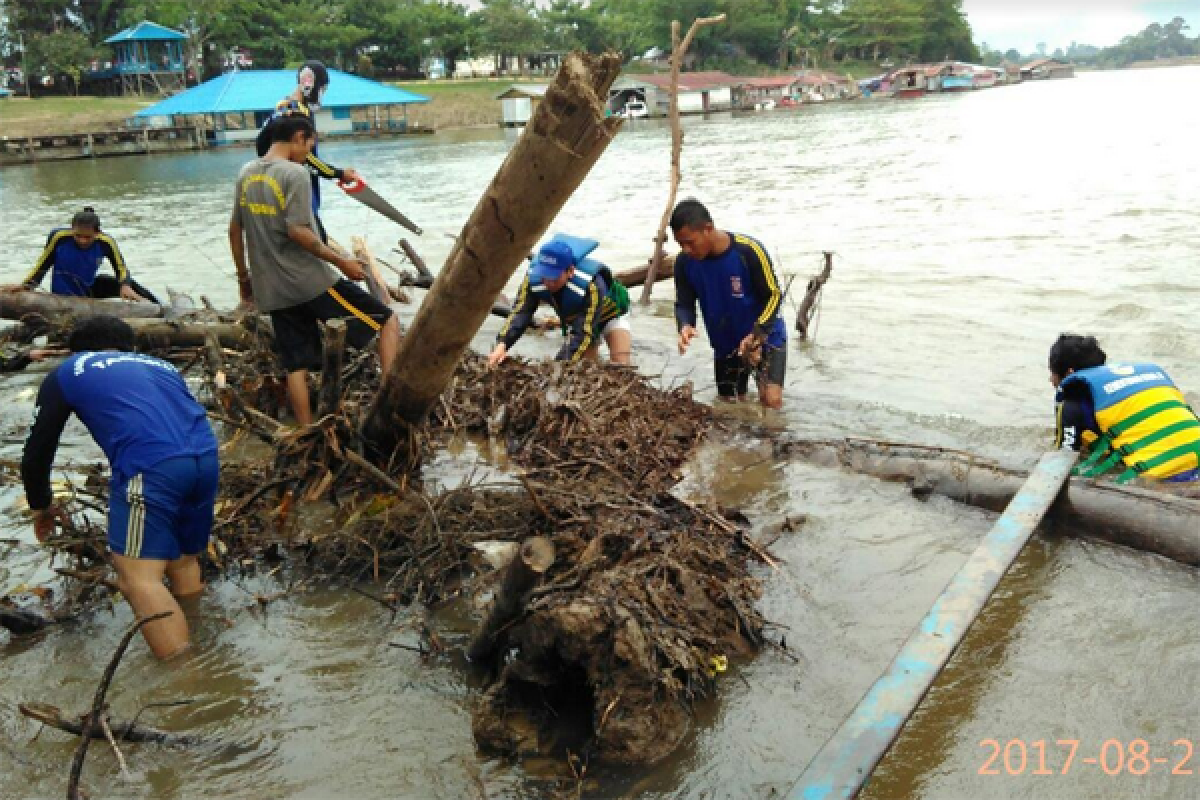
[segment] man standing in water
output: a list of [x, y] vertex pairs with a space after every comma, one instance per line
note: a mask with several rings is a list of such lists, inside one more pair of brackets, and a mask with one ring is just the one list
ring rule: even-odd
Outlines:
[[111, 468], [108, 543], [120, 590], [141, 620], [168, 610], [172, 615], [144, 626], [142, 632], [153, 653], [162, 660], [186, 650], [190, 632], [178, 599], [198, 595], [204, 587], [197, 555], [206, 549], [211, 531], [218, 480], [218, 443], [205, 414], [172, 364], [159, 359], [134, 353], [134, 332], [126, 322], [111, 316], [86, 317], [73, 328], [66, 343], [73, 355], [45, 378], [38, 392], [34, 423], [24, 448], [21, 471], [29, 507], [33, 510], [35, 535], [42, 542], [51, 534], [61, 513], [53, 504], [50, 473], [62, 432], [72, 412], [79, 417], [109, 460]]
[[1048, 361], [1051, 384], [1057, 389], [1056, 447], [1089, 451], [1077, 468], [1077, 473], [1090, 478], [1114, 472], [1120, 484], [1140, 477], [1151, 481], [1188, 482], [1200, 480], [1200, 422], [1164, 369], [1152, 363], [1107, 364], [1107, 356], [1094, 337], [1062, 334], [1051, 348]]
[[679, 352], [685, 353], [697, 331], [696, 306], [698, 301], [714, 353], [714, 369], [719, 396], [728, 403], [746, 399], [750, 374], [754, 373], [762, 406], [781, 410], [783, 381], [786, 370], [786, 330], [779, 313], [783, 296], [771, 260], [762, 244], [751, 237], [716, 229], [708, 209], [695, 199], [685, 199], [674, 208], [669, 224], [682, 252], [675, 260], [674, 277], [676, 292], [675, 314], [679, 333]]
[[[266, 155], [272, 144], [271, 126], [285, 116], [299, 115], [309, 119], [315, 125], [313, 111], [319, 107], [330, 82], [328, 70], [321, 61], [311, 60], [304, 63], [297, 72], [297, 88], [290, 94], [278, 103], [275, 110], [256, 138], [256, 151], [260, 158]], [[321, 200], [319, 179], [336, 180], [352, 183], [360, 179], [357, 171], [349, 167], [342, 169], [330, 165], [318, 156], [318, 147], [314, 138], [313, 146], [304, 163], [308, 167], [311, 177], [311, 199], [315, 228], [323, 242], [328, 242], [328, 237], [319, 215]]]
[[[303, 167], [315, 141], [315, 131], [309, 118], [292, 114], [271, 125], [271, 146], [266, 155], [245, 165], [238, 178], [229, 230], [230, 245], [237, 272], [242, 306], [255, 306], [271, 314], [276, 349], [287, 374], [287, 390], [292, 410], [300, 426], [312, 423], [307, 371], [321, 366], [323, 346], [318, 322], [337, 318], [347, 320], [347, 340], [356, 348], [366, 347], [378, 334], [381, 368], [387, 375], [399, 345], [399, 326], [391, 310], [353, 283], [366, 277], [363, 266], [355, 259], [341, 255], [322, 242], [315, 230], [308, 173]], [[323, 262], [335, 265], [346, 277], [341, 278]]]

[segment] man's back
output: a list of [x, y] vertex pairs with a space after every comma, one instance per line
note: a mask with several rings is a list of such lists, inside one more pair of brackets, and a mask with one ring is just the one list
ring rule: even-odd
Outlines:
[[336, 275], [330, 267], [291, 239], [288, 234], [288, 226], [306, 226], [315, 230], [308, 173], [304, 166], [283, 160], [260, 158], [246, 164], [239, 174], [233, 216], [245, 233], [247, 253], [255, 299], [261, 311], [272, 311], [301, 304], [319, 295], [336, 282]]
[[191, 394], [179, 373], [167, 362], [145, 355], [115, 351], [77, 353], [60, 365], [51, 377], [57, 381], [67, 405], [82, 420], [107, 456], [117, 478], [127, 478], [168, 458], [215, 452], [217, 443], [204, 411]]

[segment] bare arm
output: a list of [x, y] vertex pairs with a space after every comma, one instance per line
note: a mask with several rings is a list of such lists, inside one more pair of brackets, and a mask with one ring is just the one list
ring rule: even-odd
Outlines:
[[365, 272], [360, 262], [353, 258], [342, 256], [320, 240], [320, 238], [312, 228], [306, 225], [298, 225], [288, 224], [288, 235], [291, 240], [315, 256], [335, 266], [350, 280], [359, 281], [365, 279]]
[[243, 232], [240, 222], [236, 218], [230, 220], [228, 232], [231, 253], [235, 264], [239, 289], [239, 299], [243, 305], [251, 305], [254, 301], [253, 288], [247, 265]]

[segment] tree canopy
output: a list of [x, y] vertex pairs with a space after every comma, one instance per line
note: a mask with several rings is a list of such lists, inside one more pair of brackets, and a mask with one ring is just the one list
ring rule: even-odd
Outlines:
[[203, 78], [219, 71], [233, 47], [250, 53], [256, 67], [284, 67], [315, 57], [342, 68], [408, 72], [421, 71], [425, 57], [438, 54], [451, 63], [471, 55], [516, 55], [581, 48], [592, 51], [615, 50], [634, 58], [655, 47], [670, 50], [670, 21], [726, 13], [728, 23], [702, 30], [691, 50], [701, 65], [753, 62], [772, 69], [797, 65], [828, 66], [844, 58], [902, 61], [954, 59], [975, 60], [979, 56], [959, 0], [547, 0], [484, 0], [473, 10], [453, 0], [0, 0], [7, 36], [80, 35], [94, 48], [119, 29], [146, 19], [189, 33], [188, 59]]

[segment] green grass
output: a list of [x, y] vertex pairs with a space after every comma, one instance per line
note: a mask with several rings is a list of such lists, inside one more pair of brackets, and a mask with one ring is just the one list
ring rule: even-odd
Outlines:
[[14, 136], [99, 131], [118, 127], [135, 112], [152, 104], [153, 99], [133, 97], [101, 98], [100, 97], [47, 97], [31, 99], [16, 97], [0, 100], [0, 135]]
[[547, 83], [549, 79], [543, 78], [524, 79], [508, 77], [494, 80], [438, 81], [412, 81], [396, 82], [391, 85], [431, 98], [428, 104], [409, 106], [409, 119], [417, 123], [431, 125], [436, 128], [476, 125], [498, 125], [501, 118], [501, 103], [495, 97], [514, 83]]

